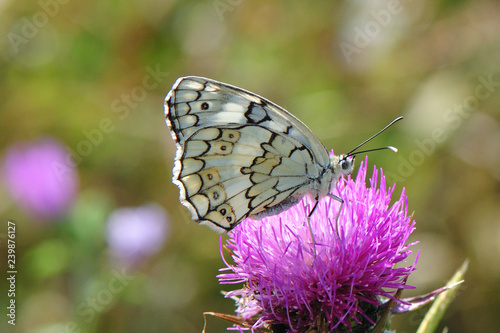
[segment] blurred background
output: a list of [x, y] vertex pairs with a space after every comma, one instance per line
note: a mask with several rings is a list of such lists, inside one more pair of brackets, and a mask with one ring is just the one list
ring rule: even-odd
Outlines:
[[[408, 283], [418, 287], [403, 296], [419, 295], [441, 287], [467, 257], [471, 261], [466, 280], [438, 330], [448, 327], [450, 332], [500, 332], [500, 183], [500, 2], [491, 1], [323, 1], [319, 2], [222, 0], [204, 1], [92, 1], [46, 0], [28, 2], [0, 1], [0, 156], [1, 170], [0, 193], [0, 305], [2, 309], [1, 332], [201, 332], [204, 311], [234, 314], [234, 301], [223, 298], [216, 276], [224, 265], [219, 255], [219, 235], [191, 221], [187, 210], [179, 204], [177, 188], [170, 182], [175, 148], [164, 120], [163, 99], [178, 76], [199, 75], [236, 85], [266, 97], [285, 108], [304, 121], [329, 149], [345, 153], [401, 114], [405, 119], [370, 143], [369, 147], [392, 145], [399, 147], [398, 155], [387, 151], [370, 154], [370, 163], [381, 167], [400, 192], [404, 186], [418, 227], [411, 240], [421, 242], [412, 249], [421, 251], [417, 269]], [[15, 226], [16, 326], [7, 324], [6, 309], [8, 305], [7, 246], [9, 221]], [[415, 332], [425, 310], [393, 318], [397, 332]], [[209, 317], [206, 332], [224, 332], [228, 323]]]

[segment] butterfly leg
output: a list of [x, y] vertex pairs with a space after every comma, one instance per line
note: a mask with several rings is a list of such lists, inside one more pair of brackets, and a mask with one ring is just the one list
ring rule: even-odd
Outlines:
[[[312, 240], [314, 251], [314, 257], [315, 259], [317, 255], [316, 250], [316, 244], [313, 232], [311, 223], [310, 222], [310, 218], [316, 209], [318, 205], [319, 201], [319, 196], [315, 196], [315, 203], [313, 207], [307, 216], [307, 220]], [[339, 217], [343, 207], [344, 201], [343, 199], [335, 195], [329, 193], [328, 196], [333, 199], [341, 203], [341, 205], [338, 211], [335, 219], [336, 231], [337, 236], [339, 241], [341, 240], [339, 232]]]
[[314, 258], [315, 260], [317, 255], [316, 248], [316, 244], [312, 227], [310, 220], [310, 218], [316, 209], [318, 205], [319, 201], [319, 197], [317, 195], [315, 198], [315, 203], [313, 207], [307, 216], [307, 220], [310, 232], [313, 245], [314, 254]]
[[335, 221], [336, 221], [336, 231], [339, 241], [341, 240], [339, 232], [339, 222], [338, 220], [343, 207], [344, 201], [343, 199], [335, 195], [329, 193], [328, 196], [333, 199], [341, 203], [341, 205], [337, 213]]

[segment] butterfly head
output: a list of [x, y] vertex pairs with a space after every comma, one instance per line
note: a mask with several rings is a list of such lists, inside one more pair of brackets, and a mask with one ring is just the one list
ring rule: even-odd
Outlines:
[[347, 175], [351, 174], [354, 168], [355, 156], [353, 155], [340, 155], [338, 164], [339, 168], [338, 169], [343, 175]]
[[330, 155], [331, 162], [332, 176], [332, 181], [334, 182], [338, 181], [342, 175], [348, 176], [347, 175], [351, 174], [354, 168], [355, 156], [347, 154], [343, 154], [339, 156], [335, 155]]
[[371, 140], [383, 132], [388, 128], [398, 121], [402, 119], [402, 116], [395, 119], [387, 125], [381, 130], [367, 139], [357, 146], [347, 154], [343, 154], [339, 156], [331, 156], [331, 164], [333, 167], [333, 178], [338, 180], [341, 175], [348, 175], [352, 173], [354, 166], [355, 154], [365, 153], [375, 151], [387, 149], [397, 152], [398, 151], [395, 147], [389, 146], [382, 147], [360, 151], [358, 149]]

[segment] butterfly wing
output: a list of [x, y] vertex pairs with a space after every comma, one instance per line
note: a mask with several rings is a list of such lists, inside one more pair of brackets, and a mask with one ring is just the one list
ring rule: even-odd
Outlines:
[[220, 232], [231, 229], [246, 217], [260, 217], [281, 212], [298, 201], [313, 186], [312, 182], [318, 179], [324, 170], [329, 167], [330, 159], [326, 150], [316, 137], [302, 122], [286, 111], [268, 100], [245, 90], [209, 79], [197, 77], [184, 77], [177, 80], [165, 101], [166, 122], [177, 145], [173, 181], [180, 188], [180, 202], [190, 210], [193, 220], [207, 225]]

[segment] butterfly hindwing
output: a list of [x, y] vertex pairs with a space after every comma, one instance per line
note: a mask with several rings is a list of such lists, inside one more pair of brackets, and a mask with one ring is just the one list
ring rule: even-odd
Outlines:
[[309, 180], [306, 176], [306, 164], [312, 164], [312, 157], [301, 143], [286, 136], [272, 132], [261, 127], [243, 125], [239, 126], [200, 129], [184, 142], [185, 149], [174, 167], [174, 182], [180, 189], [181, 202], [191, 211], [193, 219], [200, 223], [209, 222], [224, 230], [228, 230], [245, 218], [267, 210], [288, 198], [301, 193], [306, 189]]

